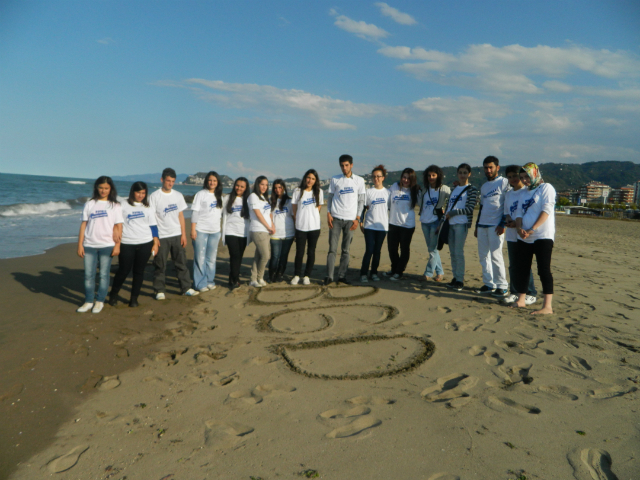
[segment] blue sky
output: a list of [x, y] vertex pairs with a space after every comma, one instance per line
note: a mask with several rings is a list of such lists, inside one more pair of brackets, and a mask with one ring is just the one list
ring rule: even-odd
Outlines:
[[478, 166], [486, 155], [498, 155], [502, 163], [551, 162], [577, 163], [613, 159], [640, 162], [640, 1], [389, 1], [214, 1], [5, 0], [0, 3], [0, 172], [86, 177], [157, 172], [170, 165], [182, 174], [213, 169], [231, 176], [300, 176], [307, 168], [316, 168], [323, 177], [338, 173], [337, 157], [344, 152], [354, 155], [356, 172], [364, 173], [381, 162], [394, 171], [409, 166], [420, 170], [433, 163], [445, 166], [466, 162]]

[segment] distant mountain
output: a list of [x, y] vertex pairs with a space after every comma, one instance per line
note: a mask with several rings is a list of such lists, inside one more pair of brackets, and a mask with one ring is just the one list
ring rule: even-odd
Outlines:
[[292, 178], [287, 178], [283, 180], [287, 183], [291, 183], [296, 182], [294, 183], [299, 183], [301, 182], [301, 178], [295, 177], [290, 177]]
[[[120, 176], [112, 176], [112, 179], [122, 181], [126, 181], [130, 182], [141, 181], [148, 183], [161, 183], [161, 178], [162, 174], [161, 173], [155, 173], [139, 174]], [[176, 182], [181, 183], [188, 177], [188, 174], [177, 174]]]

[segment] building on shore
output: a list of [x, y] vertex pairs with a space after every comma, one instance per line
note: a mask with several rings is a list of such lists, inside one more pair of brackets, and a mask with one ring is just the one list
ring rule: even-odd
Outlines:
[[614, 204], [620, 204], [625, 205], [634, 203], [634, 186], [629, 185], [624, 187], [611, 189], [609, 197], [609, 203]]
[[633, 203], [637, 205], [639, 205], [640, 201], [640, 180], [634, 184], [634, 194]]
[[593, 181], [579, 187], [579, 200], [581, 204], [592, 203], [607, 203], [607, 200], [611, 191], [611, 187], [600, 182]]
[[565, 191], [557, 192], [557, 198], [564, 198], [568, 199], [571, 203], [572, 204], [578, 204], [579, 202], [579, 191], [577, 190], [567, 190]]

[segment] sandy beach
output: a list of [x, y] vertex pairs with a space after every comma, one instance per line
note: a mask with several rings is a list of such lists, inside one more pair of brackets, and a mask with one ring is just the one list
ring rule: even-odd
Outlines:
[[[0, 478], [23, 479], [274, 479], [278, 478], [470, 480], [544, 479], [629, 480], [640, 479], [640, 223], [557, 216], [557, 234], [552, 264], [555, 283], [554, 316], [532, 317], [528, 310], [515, 310], [472, 292], [482, 284], [476, 241], [470, 233], [466, 245], [466, 288], [461, 292], [448, 291], [442, 284], [418, 282], [428, 256], [421, 230], [416, 230], [406, 277], [398, 282], [357, 283], [365, 239], [358, 231], [351, 248], [350, 286], [319, 286], [325, 272], [327, 229], [323, 227], [311, 286], [270, 285], [260, 290], [245, 286], [231, 293], [227, 288], [228, 250], [219, 248], [217, 289], [194, 298], [181, 297], [170, 266], [167, 301], [159, 302], [152, 299], [150, 265], [138, 309], [106, 306], [100, 315], [74, 313], [83, 300], [82, 261], [75, 255], [75, 244], [61, 245], [40, 256], [0, 260], [3, 314], [0, 323], [0, 416]], [[254, 249], [251, 245], [246, 252], [241, 275], [247, 280]], [[447, 281], [451, 278], [448, 247], [441, 252]], [[390, 267], [385, 244], [379, 270]], [[293, 250], [287, 273], [293, 270]], [[128, 299], [128, 282], [122, 294]]]

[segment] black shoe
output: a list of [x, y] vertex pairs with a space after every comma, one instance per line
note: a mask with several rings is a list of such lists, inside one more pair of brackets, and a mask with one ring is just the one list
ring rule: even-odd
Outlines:
[[334, 280], [329, 277], [325, 277], [324, 282], [323, 280], [323, 285], [326, 286], [330, 285], [333, 281]]
[[480, 289], [476, 289], [475, 292], [482, 295], [490, 295], [494, 293], [495, 291], [495, 289], [487, 286], [488, 285], [483, 285]]
[[462, 282], [456, 281], [452, 288], [457, 291], [462, 291], [462, 290], [464, 287], [464, 283]]
[[139, 305], [137, 297], [132, 297], [130, 300], [129, 304], [128, 306], [132, 308], [138, 307]]
[[112, 293], [109, 297], [108, 304], [111, 306], [116, 306], [118, 303], [118, 296], [113, 294]]
[[450, 288], [454, 288], [454, 287], [457, 282], [457, 281], [454, 277], [449, 283], [445, 284], [445, 287]]
[[347, 285], [351, 285], [352, 283], [344, 277], [338, 279], [338, 283], [341, 283]]

